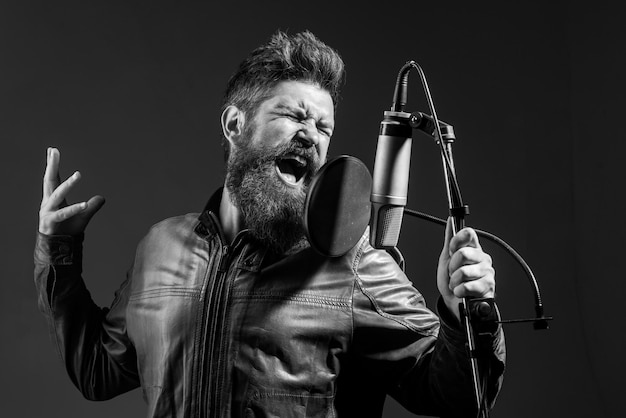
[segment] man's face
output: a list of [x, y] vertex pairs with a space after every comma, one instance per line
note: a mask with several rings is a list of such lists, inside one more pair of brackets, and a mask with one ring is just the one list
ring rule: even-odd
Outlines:
[[313, 176], [325, 161], [334, 125], [334, 109], [332, 100], [328, 92], [312, 84], [292, 81], [278, 83], [271, 97], [260, 104], [254, 119], [246, 121], [242, 140], [238, 146], [232, 148], [227, 167], [226, 183], [235, 204], [241, 212], [245, 225], [255, 237], [279, 253], [298, 248], [305, 244], [302, 216], [307, 189]]

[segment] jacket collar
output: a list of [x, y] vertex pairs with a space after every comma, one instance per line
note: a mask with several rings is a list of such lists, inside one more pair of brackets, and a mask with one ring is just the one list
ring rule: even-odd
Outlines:
[[[227, 244], [219, 218], [219, 210], [223, 191], [223, 187], [219, 187], [213, 194], [208, 201], [198, 219], [198, 223], [195, 229], [196, 234], [205, 239], [210, 239], [210, 237], [219, 237], [222, 245]], [[249, 237], [243, 239], [247, 246], [252, 245], [254, 249], [243, 258], [240, 268], [252, 271], [259, 271], [264, 262], [273, 262], [283, 257], [278, 256], [269, 251], [264, 246]], [[247, 230], [242, 230], [239, 235], [246, 235]]]
[[202, 212], [198, 217], [199, 223], [195, 230], [198, 235], [205, 238], [209, 235], [217, 235], [224, 244], [226, 242], [224, 236], [222, 228], [219, 219], [219, 211], [222, 195], [223, 187], [219, 187], [212, 195], [205, 206]]

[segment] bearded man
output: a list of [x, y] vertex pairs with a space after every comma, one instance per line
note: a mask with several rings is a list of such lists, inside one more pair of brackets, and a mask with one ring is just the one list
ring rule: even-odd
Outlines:
[[[338, 53], [307, 31], [290, 36], [279, 31], [268, 42], [251, 53], [228, 82], [221, 119], [226, 160], [225, 186], [214, 193], [203, 212], [164, 220], [153, 227], [139, 245], [133, 267], [109, 308], [101, 309], [93, 303], [81, 277], [82, 244], [86, 225], [105, 201], [101, 196], [67, 206], [65, 197], [81, 176], [78, 172], [62, 183], [59, 178], [59, 150], [49, 148], [35, 255], [35, 277], [41, 309], [49, 323], [70, 378], [87, 399], [104, 400], [141, 386], [150, 417], [372, 417], [381, 415], [387, 393], [415, 413], [448, 416], [474, 416], [476, 411], [470, 367], [457, 307], [462, 297], [494, 297], [495, 281], [490, 257], [483, 252], [474, 231], [465, 228], [453, 236], [448, 227], [437, 276], [440, 295], [435, 316], [389, 253], [371, 248], [366, 235], [345, 255], [328, 259], [309, 248], [301, 218], [308, 185], [327, 157], [344, 66]], [[488, 353], [481, 358], [486, 402], [491, 407], [499, 390], [504, 368], [504, 339], [501, 329], [482, 338], [480, 348]]]

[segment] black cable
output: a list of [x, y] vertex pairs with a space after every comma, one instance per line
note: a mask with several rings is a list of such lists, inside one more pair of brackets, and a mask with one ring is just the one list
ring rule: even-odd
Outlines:
[[[414, 61], [408, 61], [402, 68], [399, 73], [394, 96], [393, 109], [402, 111], [407, 101], [406, 93], [409, 69], [414, 68], [419, 72], [423, 87], [435, 128], [435, 139], [440, 148], [446, 174], [445, 178], [450, 206], [452, 216], [459, 221], [459, 227], [463, 226], [463, 216], [467, 208], [463, 202], [460, 189], [452, 161], [451, 150], [446, 149], [446, 144], [442, 135], [440, 124], [428, 85], [422, 68]], [[548, 329], [547, 321], [554, 318], [544, 316], [544, 311], [538, 284], [531, 269], [521, 256], [506, 242], [493, 234], [480, 230], [475, 230], [478, 234], [499, 245], [509, 252], [526, 273], [532, 287], [535, 300], [535, 318], [501, 321], [502, 323], [525, 322], [533, 321], [535, 329]], [[405, 213], [445, 224], [445, 220], [405, 208]]]
[[[534, 290], [535, 304], [537, 319], [543, 319], [543, 307], [539, 287], [536, 279], [530, 267], [514, 248], [507, 243], [502, 239], [495, 235], [480, 229], [473, 228], [478, 235], [498, 245], [499, 245], [512, 255], [515, 260], [524, 270]], [[441, 218], [421, 212], [405, 208], [403, 213], [446, 226], [447, 221]]]
[[[450, 144], [444, 144], [444, 142], [434, 104], [426, 79], [425, 75], [420, 66], [414, 61], [408, 61], [403, 68], [410, 66], [416, 69], [419, 73], [423, 88], [434, 123], [436, 135], [435, 139], [440, 148], [442, 159], [444, 164], [446, 188], [448, 196], [450, 213], [455, 221], [453, 231], [454, 233], [458, 232], [456, 228], [461, 229], [464, 225], [464, 213], [460, 212], [464, 206], [454, 168], [451, 155], [446, 148]], [[472, 355], [470, 358], [472, 373], [472, 377], [478, 412], [477, 418], [484, 418], [489, 416], [489, 410], [485, 408], [484, 389], [481, 384], [479, 375], [477, 359]], [[474, 349], [474, 336], [467, 308], [467, 299], [463, 298], [459, 308], [462, 315], [470, 354]]]
[[459, 185], [456, 176], [456, 174], [447, 151], [446, 151], [441, 129], [434, 104], [425, 75], [421, 67], [414, 61], [410, 61], [405, 65], [410, 65], [413, 67], [419, 72], [427, 102], [434, 122], [436, 135], [435, 139], [440, 148], [441, 154], [445, 163], [447, 174], [451, 184], [451, 199], [455, 207], [459, 208], [463, 207], [463, 202]]
[[[450, 143], [444, 140], [432, 97], [422, 68], [414, 61], [408, 61], [402, 68], [398, 76], [392, 111], [402, 111], [407, 100], [408, 74], [411, 67], [415, 68], [419, 73], [423, 88], [435, 127], [435, 141], [439, 145], [445, 172], [445, 178], [450, 214], [454, 220], [453, 225], [453, 234], [464, 227], [464, 216], [469, 212], [463, 202], [460, 189], [452, 160], [452, 151]], [[547, 329], [547, 319], [553, 319], [544, 317], [542, 304], [538, 286], [534, 275], [525, 261], [511, 246], [497, 236], [481, 230], [476, 230], [476, 233], [500, 245], [508, 251], [526, 272], [534, 289], [536, 317], [528, 321], [534, 321], [535, 329]], [[471, 357], [472, 376], [477, 404], [477, 418], [487, 418], [489, 414], [486, 391], [486, 380], [479, 377], [477, 358]], [[459, 307], [465, 317], [464, 321], [470, 352], [473, 348], [473, 332], [469, 317], [466, 298], [463, 298]], [[444, 225], [448, 223], [445, 220], [404, 208], [404, 213], [435, 221]], [[518, 321], [500, 321], [501, 323]]]

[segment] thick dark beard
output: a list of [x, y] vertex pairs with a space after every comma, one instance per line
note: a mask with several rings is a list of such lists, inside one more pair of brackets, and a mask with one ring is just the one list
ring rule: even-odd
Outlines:
[[[306, 193], [312, 177], [319, 169], [321, 165], [314, 147], [305, 148], [296, 140], [281, 147], [269, 147], [245, 145], [238, 149], [232, 149], [227, 165], [226, 184], [233, 203], [241, 212], [245, 227], [249, 230], [253, 237], [277, 254], [286, 254], [295, 252], [308, 246], [303, 223], [303, 216]], [[305, 187], [290, 187], [281, 180], [276, 172], [276, 159], [289, 153], [300, 155], [307, 159], [308, 173], [304, 177]], [[251, 132], [245, 137], [251, 139]]]

